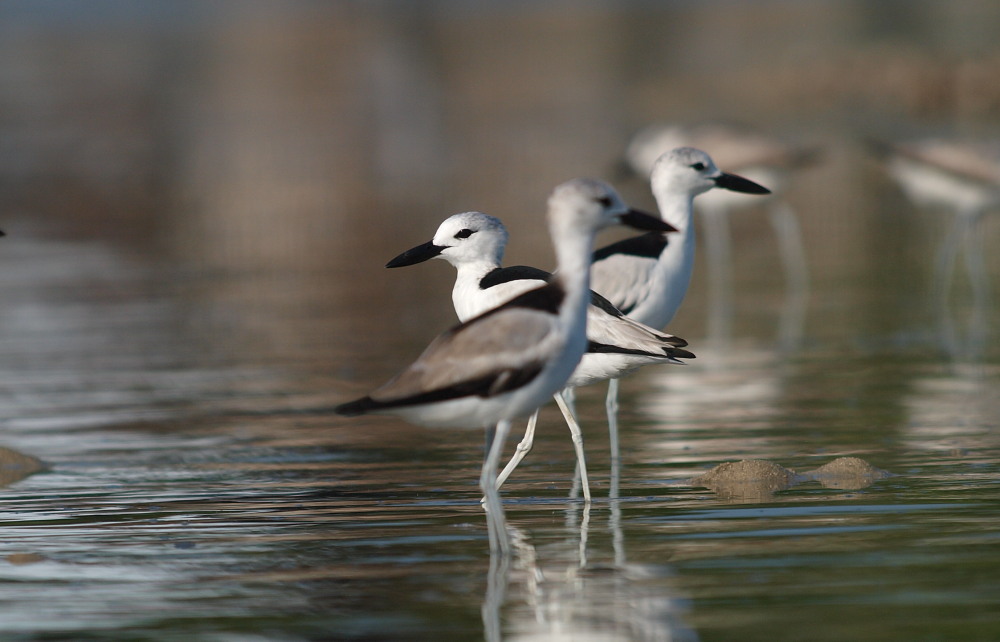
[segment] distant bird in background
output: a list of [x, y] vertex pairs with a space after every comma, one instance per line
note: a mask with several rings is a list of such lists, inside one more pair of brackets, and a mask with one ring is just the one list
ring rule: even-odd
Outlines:
[[[628, 238], [595, 251], [591, 272], [593, 289], [604, 296], [629, 317], [653, 328], [661, 328], [667, 325], [675, 315], [687, 291], [693, 270], [695, 235], [692, 216], [694, 198], [716, 188], [752, 194], [769, 194], [768, 189], [746, 178], [719, 170], [710, 156], [703, 151], [688, 147], [680, 147], [662, 154], [653, 164], [650, 177], [652, 190], [662, 219], [678, 231], [669, 235], [654, 233]], [[612, 485], [617, 478], [619, 456], [617, 422], [619, 379], [611, 379], [606, 400], [612, 455]]]
[[[528, 266], [500, 267], [509, 235], [502, 222], [493, 216], [473, 211], [453, 215], [440, 224], [431, 241], [410, 249], [391, 260], [386, 267], [392, 268], [408, 266], [435, 258], [444, 259], [456, 268], [456, 279], [452, 294], [453, 304], [459, 319], [464, 321], [497, 306], [526, 291], [544, 285], [552, 276], [549, 272]], [[620, 377], [646, 364], [680, 364], [679, 358], [693, 358], [694, 354], [682, 349], [688, 343], [677, 337], [659, 332], [627, 317], [598, 294], [591, 292], [592, 301], [587, 310], [587, 328], [588, 348], [567, 384], [571, 388]], [[578, 468], [585, 500], [591, 498], [579, 424], [560, 392], [554, 397], [570, 429], [577, 454]], [[498, 477], [498, 485], [502, 484], [531, 448], [538, 416], [538, 410], [530, 418], [525, 434], [513, 457]]]
[[[1000, 207], [1000, 141], [974, 141], [940, 138], [925, 138], [908, 142], [869, 141], [871, 148], [884, 163], [888, 172], [904, 193], [916, 206], [930, 210], [942, 211], [952, 216], [948, 232], [942, 236], [935, 263], [932, 291], [932, 301], [942, 340], [952, 356], [976, 357], [984, 348], [989, 330], [988, 316], [990, 289], [984, 254], [982, 227], [983, 213]], [[950, 303], [955, 267], [959, 254], [963, 254], [972, 297], [972, 305], [966, 341], [960, 339]]]
[[817, 148], [789, 144], [766, 135], [748, 126], [716, 122], [690, 125], [664, 124], [649, 125], [635, 134], [627, 145], [624, 157], [625, 167], [640, 176], [648, 177], [654, 162], [663, 152], [676, 147], [689, 146], [708, 151], [720, 166], [768, 187], [773, 194], [764, 200], [729, 191], [715, 190], [699, 198], [695, 204], [704, 222], [709, 301], [707, 342], [724, 348], [732, 333], [733, 302], [731, 238], [728, 219], [730, 213], [745, 208], [764, 206], [776, 235], [787, 289], [786, 303], [779, 328], [778, 347], [785, 351], [795, 349], [801, 343], [808, 295], [808, 271], [799, 223], [792, 209], [782, 197], [796, 172], [816, 163], [820, 153]]
[[670, 229], [662, 220], [630, 210], [610, 186], [592, 179], [575, 179], [557, 186], [548, 200], [548, 222], [559, 273], [542, 286], [528, 291], [439, 335], [411, 365], [367, 396], [335, 407], [335, 412], [342, 415], [391, 414], [421, 425], [462, 428], [485, 427], [492, 437], [480, 476], [480, 488], [484, 492], [491, 552], [510, 553], [512, 547], [496, 482], [496, 469], [512, 419], [528, 416], [565, 385], [587, 348], [586, 313], [591, 299], [589, 287], [590, 264], [596, 232], [627, 219], [630, 226], [653, 230]]

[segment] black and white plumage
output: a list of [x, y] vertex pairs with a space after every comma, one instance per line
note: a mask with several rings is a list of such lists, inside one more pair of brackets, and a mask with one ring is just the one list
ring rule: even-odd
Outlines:
[[[445, 259], [456, 268], [456, 279], [452, 294], [453, 303], [460, 320], [465, 320], [504, 303], [526, 291], [539, 287], [550, 281], [552, 273], [528, 266], [500, 267], [509, 234], [500, 220], [480, 212], [466, 212], [451, 216], [439, 226], [432, 240], [406, 251], [389, 262], [386, 267], [403, 267], [435, 258]], [[693, 358], [694, 354], [682, 349], [688, 343], [682, 339], [660, 332], [628, 318], [598, 293], [591, 292], [591, 303], [587, 309], [587, 350], [568, 383], [568, 387], [576, 387], [621, 376], [646, 364], [681, 363], [678, 358]], [[567, 421], [576, 446], [585, 499], [590, 497], [579, 426], [560, 393], [555, 398]], [[531, 448], [538, 412], [529, 421], [528, 429], [513, 458], [497, 480], [502, 483]]]
[[732, 213], [751, 208], [764, 208], [775, 235], [786, 283], [786, 302], [779, 325], [779, 345], [785, 350], [795, 348], [801, 341], [808, 290], [808, 270], [798, 217], [783, 195], [803, 169], [816, 165], [823, 155], [817, 146], [782, 140], [744, 124], [710, 121], [691, 124], [660, 123], [647, 126], [633, 136], [625, 152], [625, 164], [638, 175], [649, 178], [654, 163], [660, 155], [672, 149], [687, 146], [711, 151], [714, 160], [721, 166], [768, 187], [771, 192], [768, 196], [753, 195], [727, 190], [711, 190], [696, 200], [695, 205], [701, 216], [706, 258], [708, 297], [707, 343], [713, 343], [722, 348], [730, 335], [733, 315], [732, 248], [729, 218]]
[[[592, 269], [592, 287], [633, 319], [653, 328], [663, 328], [671, 321], [685, 296], [693, 270], [695, 239], [692, 217], [693, 199], [700, 194], [715, 188], [754, 194], [767, 194], [770, 190], [740, 176], [721, 172], [706, 152], [688, 147], [681, 147], [662, 154], [654, 163], [650, 177], [653, 194], [662, 218], [678, 231], [670, 234], [648, 234], [623, 240], [595, 251]], [[618, 379], [611, 379], [606, 402], [613, 463], [618, 459], [617, 416]]]
[[488, 515], [491, 549], [510, 553], [510, 543], [504, 524], [503, 509], [496, 486], [496, 468], [511, 421], [531, 414], [566, 383], [586, 349], [586, 308], [589, 302], [589, 268], [595, 235], [600, 229], [620, 222], [623, 217], [631, 216], [633, 226], [644, 225], [649, 229], [667, 229], [662, 220], [633, 213], [609, 185], [590, 179], [575, 179], [559, 185], [548, 199], [548, 221], [559, 268], [558, 275], [539, 288], [525, 292], [505, 304], [451, 328], [434, 340], [413, 364], [366, 397], [337, 407], [334, 411], [349, 416], [371, 413], [393, 414], [422, 425], [448, 427], [485, 427], [496, 430], [479, 479]]
[[603, 295], [630, 317], [652, 327], [662, 328], [673, 318], [686, 293], [693, 269], [695, 238], [692, 218], [694, 197], [715, 188], [753, 194], [769, 194], [768, 189], [746, 178], [720, 171], [709, 155], [699, 149], [680, 147], [662, 154], [654, 164], [650, 176], [652, 191], [662, 218], [679, 231], [671, 234], [648, 234], [623, 240], [595, 251], [592, 272], [592, 288]]
[[711, 192], [698, 202], [699, 207], [707, 205], [733, 210], [743, 207], [759, 206], [763, 203], [780, 198], [797, 172], [817, 164], [822, 158], [822, 150], [814, 145], [785, 141], [745, 124], [716, 121], [707, 121], [693, 124], [655, 123], [645, 126], [634, 134], [627, 144], [623, 160], [629, 171], [645, 178], [650, 176], [653, 165], [662, 154], [679, 147], [690, 147], [711, 151], [712, 158], [718, 164], [755, 182], [767, 185], [773, 196], [766, 198], [750, 198], [737, 192], [723, 191]]

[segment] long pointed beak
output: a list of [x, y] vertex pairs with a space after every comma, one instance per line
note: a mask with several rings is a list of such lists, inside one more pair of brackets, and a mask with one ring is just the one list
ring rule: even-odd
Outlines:
[[718, 187], [737, 192], [752, 194], [769, 194], [772, 192], [767, 188], [762, 186], [755, 182], [734, 174], [724, 173], [714, 180]]
[[623, 224], [641, 230], [664, 232], [677, 232], [676, 228], [660, 218], [638, 210], [631, 209], [624, 214], [619, 216], [619, 221]]
[[438, 246], [429, 241], [425, 243], [410, 249], [404, 252], [391, 260], [386, 264], [385, 268], [394, 268], [412, 265], [431, 259], [437, 256], [446, 248], [443, 246]]

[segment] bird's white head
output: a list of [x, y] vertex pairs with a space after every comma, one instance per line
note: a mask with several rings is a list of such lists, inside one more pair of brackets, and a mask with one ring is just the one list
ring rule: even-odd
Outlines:
[[554, 237], [557, 238], [571, 229], [593, 233], [610, 226], [621, 224], [645, 230], [672, 231], [675, 229], [657, 217], [629, 208], [617, 192], [608, 184], [598, 180], [585, 178], [576, 178], [558, 185], [553, 191], [548, 200], [549, 222]]
[[441, 223], [432, 240], [406, 251], [395, 258], [386, 265], [391, 268], [411, 265], [435, 258], [442, 258], [457, 266], [469, 263], [489, 262], [499, 265], [502, 260], [509, 233], [500, 220], [481, 212], [473, 211], [453, 215]]
[[658, 200], [667, 196], [680, 197], [691, 199], [700, 194], [717, 187], [734, 191], [753, 194], [769, 194], [770, 190], [746, 178], [720, 171], [709, 155], [701, 150], [690, 147], [678, 147], [664, 153], [654, 163], [650, 177], [652, 189]]
[[499, 219], [481, 212], [474, 211], [453, 215], [441, 223], [432, 240], [433, 245], [443, 248], [439, 256], [454, 264], [471, 261], [491, 260], [499, 264], [502, 260], [504, 252], [509, 236], [505, 227]]

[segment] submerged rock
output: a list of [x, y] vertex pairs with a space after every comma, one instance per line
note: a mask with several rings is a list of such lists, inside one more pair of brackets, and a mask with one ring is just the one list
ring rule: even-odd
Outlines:
[[757, 501], [769, 498], [777, 491], [786, 489], [801, 480], [795, 472], [768, 460], [743, 460], [735, 462], [726, 462], [718, 465], [709, 471], [691, 480], [691, 485], [707, 487], [720, 494], [731, 498]]
[[878, 480], [893, 476], [888, 472], [880, 469], [857, 457], [840, 457], [816, 469], [801, 474], [768, 460], [744, 460], [719, 464], [707, 472], [690, 480], [689, 485], [708, 488], [726, 498], [743, 501], [765, 501], [771, 499], [775, 493], [803, 482], [816, 481], [828, 488], [855, 490], [866, 487]]
[[855, 490], [867, 487], [876, 481], [892, 476], [892, 474], [876, 467], [864, 460], [856, 457], [840, 457], [816, 469], [802, 473], [803, 477], [820, 482], [823, 486], [836, 489]]
[[7, 486], [45, 469], [45, 465], [39, 459], [4, 447], [0, 447], [0, 487]]

